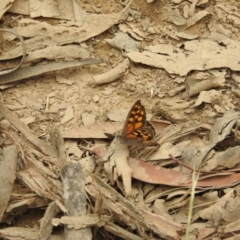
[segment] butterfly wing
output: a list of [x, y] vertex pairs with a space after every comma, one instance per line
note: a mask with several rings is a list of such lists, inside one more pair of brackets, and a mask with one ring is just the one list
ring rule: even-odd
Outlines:
[[144, 106], [142, 105], [140, 100], [139, 100], [135, 102], [129, 112], [122, 131], [122, 136], [128, 138], [133, 139], [138, 137], [138, 135], [139, 135], [137, 130], [141, 129], [142, 127], [146, 125], [146, 112]]
[[156, 143], [152, 141], [150, 141], [154, 138], [155, 134], [155, 130], [151, 123], [146, 120], [146, 112], [144, 106], [142, 105], [140, 100], [137, 100], [132, 107], [129, 112], [122, 131], [121, 139], [126, 143], [131, 146], [132, 145], [140, 146], [144, 147], [149, 146], [158, 146], [160, 145]]

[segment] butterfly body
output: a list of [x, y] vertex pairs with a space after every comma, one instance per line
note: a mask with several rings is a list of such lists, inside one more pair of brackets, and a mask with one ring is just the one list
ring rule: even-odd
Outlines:
[[143, 146], [143, 147], [148, 146], [158, 146], [158, 144], [153, 141], [152, 141], [155, 135], [156, 135], [155, 130], [151, 123], [146, 120], [146, 112], [144, 106], [142, 105], [140, 100], [139, 100], [135, 102], [135, 103], [132, 107], [129, 112], [126, 120], [124, 124], [120, 138], [120, 140], [128, 145]]

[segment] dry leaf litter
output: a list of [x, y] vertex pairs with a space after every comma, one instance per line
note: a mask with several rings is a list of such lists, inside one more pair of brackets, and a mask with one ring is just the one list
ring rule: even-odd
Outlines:
[[[240, 73], [240, 30], [240, 4], [236, 1], [182, 0], [160, 1], [156, 0], [126, 1], [94, 1], [72, 0], [67, 1], [5, 0], [0, 3], [1, 28], [0, 81], [0, 197], [0, 239], [137, 239], [184, 239], [187, 226], [190, 197], [194, 194], [190, 226], [189, 239], [239, 239], [240, 193], [240, 148]], [[131, 106], [139, 98], [147, 111], [147, 119], [151, 121], [157, 131], [156, 141], [160, 144], [159, 148], [154, 147], [140, 148], [119, 143], [115, 135], [122, 127]], [[196, 189], [192, 190], [194, 170], [198, 175]]]

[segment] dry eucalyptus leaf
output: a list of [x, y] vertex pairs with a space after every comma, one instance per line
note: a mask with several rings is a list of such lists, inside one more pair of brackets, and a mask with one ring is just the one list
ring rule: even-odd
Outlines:
[[187, 147], [190, 142], [190, 140], [188, 140], [179, 143], [175, 145], [170, 144], [172, 143], [167, 142], [163, 143], [160, 147], [148, 160], [149, 161], [159, 160], [163, 159], [167, 159], [171, 158], [168, 156], [171, 154], [175, 157], [180, 157], [185, 148]]
[[201, 11], [193, 15], [192, 17], [188, 19], [186, 23], [187, 27], [188, 28], [194, 25], [203, 18], [210, 14], [208, 11], [204, 10], [202, 11]]
[[56, 62], [43, 65], [33, 66], [35, 67], [20, 68], [16, 70], [15, 71], [3, 76], [1, 76], [0, 83], [1, 84], [11, 83], [14, 82], [22, 80], [27, 78], [34, 77], [41, 75], [41, 74], [59, 70], [82, 66], [85, 65], [95, 64], [102, 63], [103, 61], [99, 59], [93, 59], [90, 58], [86, 59], [80, 60], [76, 62], [75, 61], [65, 62], [59, 62], [61, 63]]
[[156, 201], [155, 199], [153, 206], [153, 210], [155, 214], [160, 215], [167, 219], [171, 221], [173, 221], [173, 217], [170, 215], [169, 214], [164, 204], [164, 200], [162, 199], [157, 199]]
[[11, 7], [8, 11], [9, 12], [25, 15], [29, 15], [30, 14], [29, 3], [28, 1], [22, 0], [18, 0], [14, 1], [14, 2]]
[[226, 112], [222, 118], [218, 118], [215, 123], [211, 129], [209, 136], [209, 141], [203, 145], [199, 146], [193, 146], [186, 149], [185, 150], [183, 154], [183, 160], [190, 166], [195, 169], [199, 169], [201, 165], [203, 160], [216, 144], [222, 141], [229, 135], [232, 130], [233, 127], [239, 118], [240, 116], [240, 112], [228, 111], [230, 112]]
[[[126, 7], [119, 13], [103, 14], [94, 14], [86, 15], [82, 22], [68, 22], [67, 24], [51, 25], [47, 23], [26, 19], [19, 21], [19, 27], [14, 28], [21, 36], [31, 38], [25, 41], [26, 46], [28, 52], [33, 51], [37, 49], [42, 49], [43, 44], [45, 47], [52, 46], [50, 47], [64, 45], [72, 43], [79, 43], [84, 41], [92, 37], [96, 36], [105, 31], [115, 24], [117, 24], [120, 20], [127, 12], [131, 1], [130, 1]], [[22, 56], [21, 48], [16, 48], [8, 53], [14, 56]]]
[[68, 45], [64, 46], [50, 46], [43, 49], [32, 51], [34, 52], [28, 52], [28, 56], [25, 58], [24, 63], [31, 62], [37, 62], [44, 59], [54, 60], [57, 59], [71, 60], [76, 59], [80, 59], [89, 58], [90, 56], [90, 51], [80, 46], [76, 45]]
[[177, 32], [176, 34], [179, 38], [191, 40], [198, 38], [198, 35], [189, 34], [182, 32]]
[[75, 156], [78, 158], [82, 158], [81, 157], [83, 153], [79, 148], [77, 144], [78, 144], [77, 140], [66, 139], [64, 142], [64, 144], [66, 148], [68, 156], [73, 154]]
[[13, 4], [14, 0], [1, 0], [0, 5], [0, 19], [1, 19], [5, 12], [10, 8], [11, 8], [12, 4]]
[[27, 125], [35, 121], [35, 117], [29, 116], [27, 117], [19, 119]]
[[95, 122], [96, 116], [97, 115], [88, 113], [84, 113], [80, 116], [82, 116], [82, 119], [83, 125], [87, 126], [88, 125], [94, 124]]
[[[214, 68], [229, 68], [236, 71], [240, 71], [240, 67], [237, 63], [240, 61], [240, 57], [238, 53], [240, 50], [240, 45], [239, 41], [231, 41], [228, 45], [223, 47], [216, 42], [204, 39], [200, 40], [201, 41], [195, 40], [186, 42], [180, 46], [184, 48], [179, 48], [174, 52], [169, 55], [158, 54], [147, 51], [140, 52], [136, 51], [132, 51], [127, 53], [127, 55], [132, 61], [145, 64], [151, 66], [164, 69], [168, 72], [172, 74], [177, 74], [181, 76], [184, 76], [192, 70], [199, 70], [201, 71]], [[198, 57], [201, 56], [201, 58]]]
[[201, 80], [197, 80], [190, 77], [190, 78], [187, 79], [188, 89], [189, 96], [191, 97], [203, 91], [205, 91], [214, 88], [223, 87], [225, 82], [225, 79], [221, 77], [211, 77], [207, 79]]
[[106, 40], [110, 45], [119, 49], [125, 52], [134, 51], [138, 50], [140, 43], [139, 43], [131, 38], [128, 34], [120, 32], [117, 32], [115, 35], [115, 37], [111, 39], [106, 39]]
[[222, 223], [226, 222], [239, 220], [240, 210], [240, 198], [235, 196], [235, 190], [231, 190], [227, 193], [221, 198], [213, 205], [198, 212], [194, 215], [193, 219], [196, 219], [200, 217], [204, 219], [212, 220], [214, 225], [214, 226], [218, 226]]
[[131, 37], [139, 41], [142, 41], [144, 38], [144, 33], [139, 31], [139, 30], [126, 24], [119, 24], [119, 30], [122, 32], [130, 34]]
[[238, 84], [234, 82], [230, 82], [230, 84], [229, 84], [231, 87], [232, 92], [238, 97], [240, 98], [240, 88]]
[[184, 19], [180, 13], [180, 10], [178, 8], [174, 8], [170, 5], [166, 5], [162, 7], [160, 11], [161, 11], [162, 17], [169, 22], [171, 22], [178, 26], [182, 26], [186, 24], [186, 19]]
[[56, 77], [56, 81], [61, 84], [64, 84], [71, 85], [75, 82], [74, 81], [67, 79], [66, 78], [62, 76], [57, 74]]
[[210, 172], [211, 170], [218, 169], [222, 170], [223, 169], [230, 169], [234, 168], [238, 163], [239, 165], [240, 153], [240, 147], [238, 146], [234, 146], [236, 147], [229, 148], [222, 152], [218, 152], [214, 154], [211, 159], [208, 160], [206, 166], [205, 166], [200, 170], [206, 172]]
[[172, 45], [166, 44], [159, 44], [157, 45], [156, 45], [152, 46], [154, 45], [147, 46], [146, 45], [145, 50], [147, 50], [153, 53], [157, 53], [165, 55], [171, 55], [174, 51], [174, 47]]
[[80, 159], [79, 164], [81, 165], [83, 172], [85, 175], [89, 175], [89, 173], [93, 173], [96, 166], [96, 164], [95, 160], [93, 156], [89, 156], [89, 155], [85, 157]]
[[206, 91], [202, 91], [199, 95], [197, 100], [196, 101], [194, 105], [194, 107], [196, 107], [200, 105], [204, 102], [205, 103], [211, 103], [217, 99], [219, 99], [221, 95], [221, 91], [217, 91], [213, 89], [213, 90]]
[[169, 101], [167, 102], [161, 101], [157, 103], [154, 107], [155, 114], [158, 116], [160, 116], [165, 119], [173, 123], [184, 123], [188, 120], [188, 116], [184, 113], [184, 110], [189, 108], [190, 104], [189, 102], [182, 103], [178, 103], [174, 102], [177, 100], [173, 99], [173, 101]]
[[59, 5], [55, 4], [54, 0], [47, 0], [43, 1], [29, 0], [30, 11], [30, 15], [32, 18], [37, 17], [41, 17], [39, 16], [46, 17], [56, 17], [61, 15], [60, 10], [59, 12], [58, 6]]
[[61, 121], [61, 124], [63, 124], [71, 120], [71, 118], [72, 120], [74, 116], [73, 111], [73, 107], [72, 106], [68, 106]]

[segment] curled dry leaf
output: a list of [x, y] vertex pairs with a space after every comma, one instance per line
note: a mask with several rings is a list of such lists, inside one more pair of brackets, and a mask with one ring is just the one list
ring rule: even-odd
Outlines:
[[226, 112], [222, 118], [218, 118], [212, 128], [209, 135], [209, 141], [202, 146], [193, 146], [186, 149], [183, 154], [183, 161], [193, 168], [194, 169], [198, 169], [201, 165], [203, 160], [216, 144], [224, 140], [230, 133], [233, 127], [239, 118], [240, 116], [240, 112], [236, 112], [231, 111], [227, 112]]
[[[26, 47], [25, 42], [21, 35], [17, 34], [19, 33], [14, 30], [10, 29], [0, 29], [0, 32], [5, 32], [10, 33], [16, 37], [20, 40], [21, 45], [18, 47], [22, 57], [21, 60], [17, 66], [13, 66], [13, 67], [9, 69], [9, 61], [8, 64], [6, 67], [6, 69], [3, 68], [3, 66], [0, 67], [4, 69], [1, 69], [0, 75], [3, 75], [8, 74], [18, 69], [22, 64], [26, 56]], [[13, 59], [17, 57], [9, 55], [10, 56], [6, 59], [8, 60]], [[2, 60], [6, 60], [5, 59], [1, 57], [0, 59]], [[0, 55], [4, 55], [4, 51], [3, 53]], [[8, 54], [7, 52], [6, 54]]]
[[235, 190], [231, 189], [228, 193], [218, 200], [215, 204], [196, 213], [193, 218], [195, 220], [200, 217], [203, 219], [213, 220], [214, 226], [219, 226], [221, 223], [226, 222], [239, 220], [240, 212], [240, 198], [236, 196]]
[[[210, 90], [208, 89], [223, 87], [225, 82], [225, 78], [223, 77], [210, 77], [210, 78], [198, 81], [195, 79], [189, 78], [187, 79], [188, 89], [188, 93], [190, 97], [191, 97], [198, 94], [203, 91]], [[209, 101], [207, 98], [206, 101]]]
[[95, 76], [92, 77], [92, 82], [91, 80], [90, 84], [95, 85], [97, 85], [109, 83], [114, 81], [125, 75], [128, 68], [129, 68], [129, 63], [130, 65], [129, 59], [126, 58], [125, 60], [120, 63], [112, 69], [107, 72], [103, 73], [99, 75]]
[[226, 169], [230, 169], [234, 168], [238, 163], [239, 165], [240, 153], [240, 147], [238, 146], [234, 146], [236, 147], [229, 148], [222, 152], [218, 152], [213, 155], [210, 159], [208, 159], [206, 166], [205, 166], [200, 170], [205, 172], [209, 172], [212, 170], [217, 170], [217, 169], [221, 170]]

